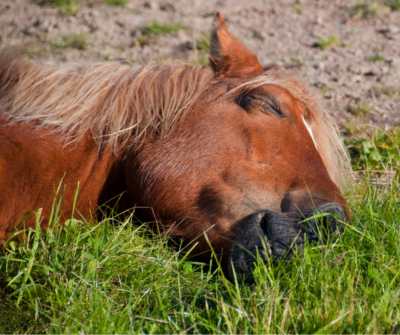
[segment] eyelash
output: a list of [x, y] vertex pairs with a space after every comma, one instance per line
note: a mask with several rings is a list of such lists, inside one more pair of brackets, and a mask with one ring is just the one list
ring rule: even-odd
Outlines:
[[247, 97], [252, 99], [250, 101], [249, 104], [252, 105], [257, 105], [255, 106], [261, 108], [265, 111], [273, 112], [277, 114], [281, 117], [285, 117], [285, 116], [280, 109], [279, 106], [273, 105], [273, 102], [269, 103], [262, 99], [254, 97], [255, 96], [251, 96]]

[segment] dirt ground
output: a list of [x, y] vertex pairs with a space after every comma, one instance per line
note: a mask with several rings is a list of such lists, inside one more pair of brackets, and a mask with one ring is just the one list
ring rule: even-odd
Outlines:
[[[58, 0], [0, 0], [0, 46], [10, 45], [21, 45], [28, 56], [46, 62], [57, 62], [107, 60], [124, 60], [144, 64], [152, 60], [162, 62], [177, 59], [187, 62], [207, 62], [207, 40], [213, 17], [218, 10], [224, 15], [231, 33], [257, 55], [262, 64], [276, 63], [291, 71], [296, 72], [320, 93], [323, 102], [338, 123], [344, 135], [349, 136], [352, 132], [377, 127], [388, 128], [400, 125], [400, 1], [298, 0], [162, 0], [154, 1], [132, 0], [121, 6], [110, 5], [104, 0], [76, 1], [79, 6], [72, 15], [65, 8], [56, 6]], [[156, 22], [168, 25], [178, 31], [156, 35], [146, 33], [146, 29]]]

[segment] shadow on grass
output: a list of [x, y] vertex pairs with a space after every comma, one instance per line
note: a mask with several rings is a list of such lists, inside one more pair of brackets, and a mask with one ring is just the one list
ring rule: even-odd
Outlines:
[[35, 310], [29, 302], [20, 304], [20, 305], [17, 309], [16, 304], [16, 299], [7, 296], [7, 295], [3, 290], [6, 285], [2, 281], [0, 277], [0, 280], [0, 327], [0, 334], [31, 333], [36, 333], [41, 332], [47, 320], [43, 320], [41, 319], [35, 320]]

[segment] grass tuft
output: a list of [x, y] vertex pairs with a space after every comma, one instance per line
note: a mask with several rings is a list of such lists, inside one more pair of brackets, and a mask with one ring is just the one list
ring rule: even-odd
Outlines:
[[399, 10], [400, 8], [400, 0], [393, 0], [389, 1], [386, 1], [385, 4], [387, 6], [393, 10]]
[[178, 31], [183, 28], [183, 24], [182, 23], [174, 24], [163, 24], [158, 22], [154, 22], [154, 23], [144, 27], [141, 29], [142, 35], [158, 35], [167, 34]]
[[57, 0], [55, 4], [56, 6], [60, 8], [60, 14], [63, 16], [68, 16], [75, 15], [79, 10], [81, 6], [82, 5], [75, 0]]
[[370, 113], [372, 108], [372, 107], [371, 103], [366, 102], [357, 105], [351, 104], [348, 105], [346, 109], [347, 111], [348, 112], [354, 115], [359, 116], [364, 116]]
[[352, 160], [352, 166], [353, 170], [395, 170], [400, 168], [400, 133], [399, 129], [388, 131], [384, 131], [377, 129], [370, 135], [365, 135], [349, 140], [345, 140], [345, 143], [350, 153]]
[[381, 90], [382, 93], [386, 95], [389, 99], [397, 98], [400, 97], [400, 88], [386, 87], [382, 87]]
[[103, 61], [108, 61], [112, 53], [112, 50], [107, 48], [108, 49], [104, 49], [106, 50], [102, 51], [100, 55], [101, 59], [105, 60]]
[[326, 85], [327, 86], [323, 86], [320, 91], [321, 91], [321, 94], [324, 95], [329, 91], [330, 87]]
[[324, 50], [330, 47], [335, 46], [340, 46], [341, 44], [341, 43], [338, 38], [339, 37], [333, 36], [331, 37], [329, 37], [321, 39], [316, 42], [316, 46], [317, 46], [322, 50]]
[[355, 18], [365, 18], [363, 19], [371, 18], [375, 18], [380, 16], [384, 10], [389, 8], [385, 4], [378, 2], [374, 2], [370, 3], [366, 2], [364, 3], [360, 3], [350, 8], [349, 12], [350, 16], [354, 17]]
[[205, 53], [209, 52], [210, 44], [210, 38], [208, 34], [206, 35], [202, 35], [201, 38], [196, 41], [196, 49], [200, 51]]
[[79, 10], [81, 6], [81, 3], [77, 2], [77, 0], [36, 0], [34, 1], [40, 5], [45, 6], [43, 5], [58, 7], [60, 10], [60, 14], [63, 16], [68, 16], [75, 15]]
[[80, 34], [74, 34], [67, 36], [62, 37], [60, 40], [52, 42], [51, 48], [53, 52], [57, 49], [62, 48], [72, 48], [80, 50], [84, 50], [86, 47], [86, 35], [82, 33]]
[[108, 5], [118, 6], [122, 6], [126, 5], [129, 1], [130, 0], [105, 0], [105, 3]]
[[379, 54], [376, 54], [374, 55], [369, 58], [370, 63], [371, 62], [385, 61], [385, 58]]
[[154, 22], [150, 24], [141, 28], [140, 44], [143, 45], [147, 44], [148, 40], [151, 36], [155, 36], [167, 34], [181, 30], [184, 27], [182, 23], [173, 24], [173, 23], [169, 24], [165, 24], [157, 22]]
[[303, 6], [301, 2], [299, 0], [295, 0], [293, 5], [294, 9], [297, 14], [301, 14], [303, 10]]

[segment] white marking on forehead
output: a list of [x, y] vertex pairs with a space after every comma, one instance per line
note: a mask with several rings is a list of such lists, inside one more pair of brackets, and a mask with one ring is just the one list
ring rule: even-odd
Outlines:
[[312, 139], [317, 150], [318, 152], [318, 147], [315, 139], [314, 136], [312, 129], [309, 124], [308, 124], [304, 118], [304, 116], [302, 116], [302, 118], [303, 122], [309, 133]]

